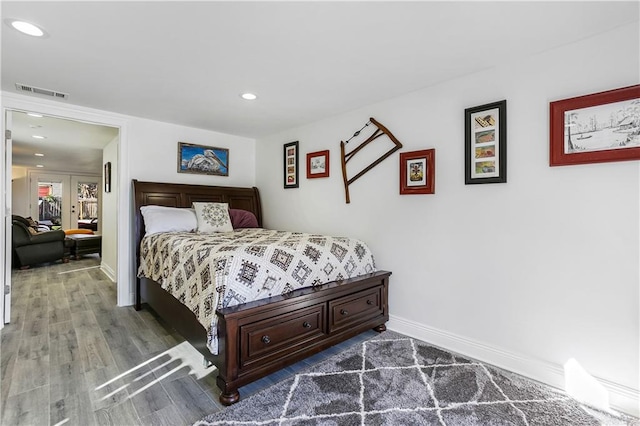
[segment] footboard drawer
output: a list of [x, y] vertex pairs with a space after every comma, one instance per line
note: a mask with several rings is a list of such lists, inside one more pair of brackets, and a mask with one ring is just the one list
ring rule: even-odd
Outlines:
[[290, 351], [294, 346], [305, 344], [317, 338], [323, 338], [326, 334], [326, 304], [322, 303], [307, 308], [301, 309], [285, 316], [277, 316], [245, 325], [240, 327], [241, 351], [241, 366], [245, 367], [259, 360], [261, 361], [278, 355], [278, 353], [285, 350]]
[[384, 315], [383, 298], [383, 286], [378, 286], [334, 300], [329, 302], [329, 333], [345, 328], [355, 323], [359, 323], [366, 319]]

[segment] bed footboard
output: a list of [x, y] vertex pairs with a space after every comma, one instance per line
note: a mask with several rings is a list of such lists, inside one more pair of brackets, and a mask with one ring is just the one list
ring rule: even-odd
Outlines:
[[219, 366], [217, 383], [222, 392], [220, 400], [223, 405], [231, 405], [240, 399], [238, 388], [370, 329], [384, 332], [388, 318], [388, 287], [390, 272], [381, 271], [315, 288], [299, 290], [278, 300], [259, 301], [219, 311], [219, 332], [224, 333], [224, 339], [220, 340], [220, 351], [224, 351], [225, 363]]

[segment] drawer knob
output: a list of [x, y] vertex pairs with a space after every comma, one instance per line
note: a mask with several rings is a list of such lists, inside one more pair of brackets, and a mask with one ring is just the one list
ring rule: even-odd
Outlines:
[[311, 326], [312, 325], [308, 322], [306, 320], [303, 324], [303, 327], [306, 328], [310, 328]]
[[265, 344], [269, 344], [271, 341], [271, 340], [268, 335], [266, 335], [262, 337], [261, 341]]
[[372, 301], [369, 299], [366, 301], [367, 305], [373, 305], [373, 301]]
[[344, 309], [343, 309], [340, 311], [341, 315], [348, 315], [348, 311]]

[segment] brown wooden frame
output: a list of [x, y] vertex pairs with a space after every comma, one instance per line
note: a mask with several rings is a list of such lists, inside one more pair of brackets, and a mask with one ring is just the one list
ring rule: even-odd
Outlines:
[[[400, 153], [400, 195], [413, 194], [435, 194], [435, 149], [431, 149]], [[424, 163], [425, 170], [423, 170], [425, 183], [424, 185], [415, 185], [411, 186], [407, 183], [408, 173], [408, 166], [411, 160], [422, 160]]]
[[[190, 310], [162, 288], [158, 283], [146, 278], [136, 279], [136, 309], [141, 310], [143, 300], [164, 320], [173, 327], [208, 360], [219, 369], [217, 383], [222, 392], [219, 398], [224, 405], [234, 404], [240, 397], [238, 388], [372, 328], [377, 331], [384, 331], [388, 318], [388, 287], [390, 272], [380, 271], [361, 276], [294, 291], [282, 296], [276, 296], [216, 311], [218, 319], [219, 355], [214, 355], [207, 349], [207, 332]], [[190, 207], [194, 201], [227, 202], [231, 208], [245, 209], [254, 213], [261, 227], [263, 222], [258, 188], [244, 188], [133, 181], [136, 224], [136, 251], [135, 258], [136, 272], [139, 267], [140, 244], [146, 228], [139, 207], [152, 204], [173, 207]], [[255, 356], [255, 332], [260, 333], [265, 330], [284, 331], [291, 334], [284, 343]], [[290, 322], [297, 319], [304, 320], [303, 329], [288, 331]], [[269, 344], [269, 335], [262, 336], [262, 342]]]
[[[330, 150], [323, 150], [321, 151], [307, 153], [306, 159], [307, 167], [307, 179], [329, 177], [330, 173]], [[316, 173], [311, 173], [312, 167], [312, 159], [317, 157], [324, 157], [325, 167], [324, 172]]]
[[[572, 165], [618, 161], [640, 160], [640, 146], [623, 147], [588, 151], [578, 151], [571, 153], [565, 152], [565, 131], [570, 128], [565, 121], [565, 114], [569, 112], [626, 101], [635, 100], [640, 100], [640, 85], [626, 87], [557, 101], [550, 102], [550, 133], [549, 166]], [[569, 143], [571, 143], [571, 136], [569, 132]], [[589, 134], [584, 138], [592, 138]], [[578, 139], [583, 135], [578, 134]]]

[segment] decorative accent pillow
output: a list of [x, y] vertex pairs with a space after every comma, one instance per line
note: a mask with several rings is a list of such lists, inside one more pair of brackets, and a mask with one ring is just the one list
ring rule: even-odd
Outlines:
[[229, 209], [229, 212], [233, 228], [233, 229], [246, 228], [257, 228], [259, 227], [257, 219], [255, 215], [251, 212], [246, 210], [238, 209]]
[[193, 206], [195, 210], [197, 219], [197, 231], [203, 233], [225, 232], [229, 232], [233, 231], [233, 227], [231, 221], [228, 207], [228, 203], [217, 203], [195, 202], [194, 201]]
[[12, 215], [12, 220], [16, 220], [24, 224], [27, 228], [31, 235], [37, 235], [40, 231], [49, 230], [49, 228], [44, 226], [42, 230], [40, 228], [37, 222], [36, 222], [30, 217], [25, 218], [20, 216]]
[[189, 208], [179, 208], [151, 205], [139, 207], [143, 216], [145, 225], [145, 234], [151, 234], [165, 232], [192, 232], [197, 228], [198, 222], [194, 210]]
[[88, 229], [67, 229], [69, 230], [64, 230], [65, 234], [65, 235], [80, 234], [94, 234], [94, 232], [92, 230]]

